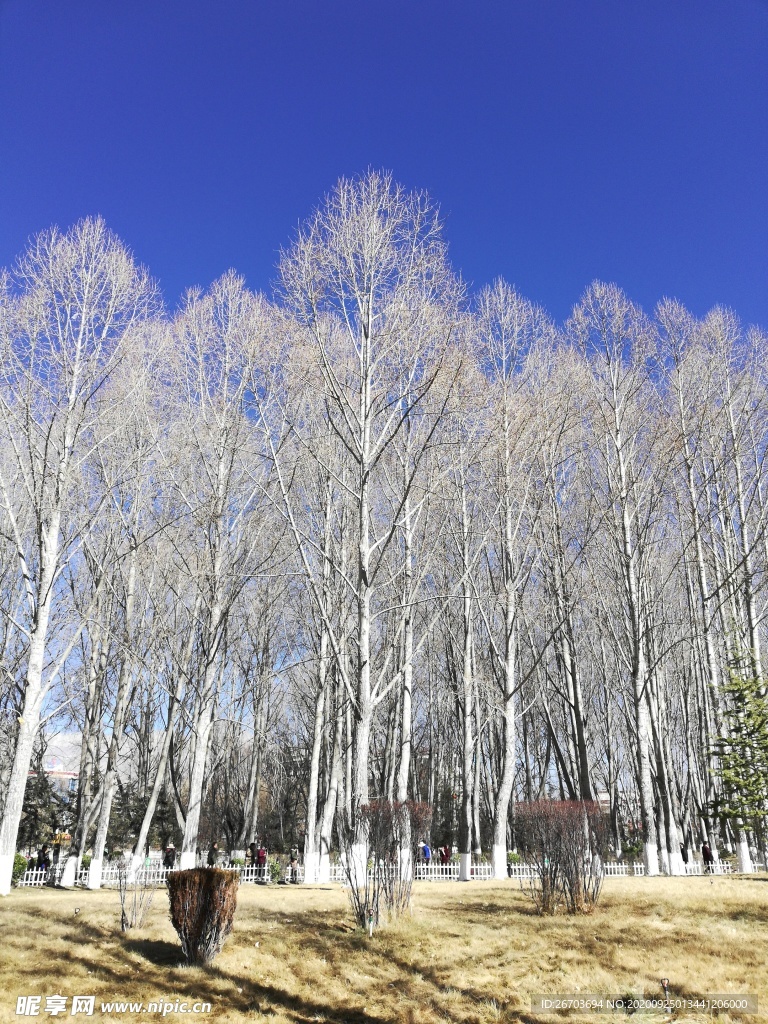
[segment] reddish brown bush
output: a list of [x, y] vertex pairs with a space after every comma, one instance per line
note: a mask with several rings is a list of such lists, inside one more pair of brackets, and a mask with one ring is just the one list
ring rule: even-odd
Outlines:
[[400, 916], [410, 907], [413, 876], [413, 848], [420, 835], [428, 835], [433, 809], [427, 804], [410, 801], [400, 802], [381, 799], [359, 807], [358, 815], [366, 837], [368, 867], [363, 880], [356, 876], [352, 853], [356, 834], [344, 817], [339, 823], [338, 828], [350, 899], [357, 923], [364, 928], [368, 925], [377, 927], [388, 919]]
[[236, 907], [239, 876], [238, 872], [209, 868], [197, 868], [169, 873], [167, 881], [169, 896], [171, 920], [180, 938], [184, 955], [189, 964], [209, 964], [220, 951], [226, 938], [231, 931]]
[[594, 802], [541, 800], [517, 805], [517, 827], [523, 856], [534, 867], [534, 876], [531, 881], [530, 893], [541, 913], [554, 914], [562, 904], [571, 913], [590, 912], [598, 900], [604, 874], [602, 855], [605, 840], [604, 819], [598, 805]]

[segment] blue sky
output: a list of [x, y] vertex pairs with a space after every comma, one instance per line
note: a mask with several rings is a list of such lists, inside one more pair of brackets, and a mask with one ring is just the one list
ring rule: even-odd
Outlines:
[[427, 189], [443, 208], [453, 264], [475, 288], [501, 274], [561, 321], [593, 278], [615, 281], [648, 310], [665, 294], [678, 298], [700, 315], [717, 302], [731, 306], [746, 321], [768, 326], [768, 0], [408, 0], [279, 0], [66, 0], [0, 0], [0, 265], [9, 265], [30, 235], [54, 223], [65, 228], [84, 215], [100, 213], [159, 280], [171, 308], [188, 285], [205, 285], [233, 265], [253, 288], [269, 289], [280, 248], [339, 176], [385, 167], [408, 187]]

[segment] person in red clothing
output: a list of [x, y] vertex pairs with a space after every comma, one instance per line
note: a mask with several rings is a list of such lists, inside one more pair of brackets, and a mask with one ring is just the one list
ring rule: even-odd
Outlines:
[[256, 862], [257, 864], [259, 877], [266, 880], [267, 851], [262, 841], [259, 845], [256, 855]]

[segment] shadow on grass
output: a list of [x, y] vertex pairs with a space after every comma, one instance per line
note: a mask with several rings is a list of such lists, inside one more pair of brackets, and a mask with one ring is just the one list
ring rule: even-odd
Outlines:
[[[441, 1017], [463, 1022], [466, 1018], [466, 1010], [463, 1006], [456, 1017], [445, 1005], [444, 1000], [452, 993], [457, 993], [479, 1008], [499, 1000], [495, 988], [478, 989], [448, 981], [441, 975], [441, 969], [424, 964], [414, 964], [389, 952], [387, 957], [388, 961], [398, 967], [405, 979], [405, 983], [399, 987], [405, 990], [415, 1000], [424, 1001], [424, 994], [419, 987], [419, 982], [427, 983], [433, 991], [427, 997], [433, 1011]], [[520, 1012], [520, 1008], [510, 1006], [506, 1000], [500, 1000], [499, 1005], [501, 1010], [505, 1015], [512, 1015]]]
[[[257, 1011], [263, 1013], [282, 1012], [297, 1024], [324, 1019], [333, 1020], [334, 1024], [390, 1024], [391, 1020], [354, 1005], [334, 1004], [306, 998], [264, 981], [256, 981], [250, 975], [215, 963], [205, 966], [196, 966], [194, 980], [190, 980], [196, 999], [212, 1003], [214, 1010], [225, 1002], [228, 1008], [244, 1015]], [[325, 953], [329, 959], [332, 951], [339, 953], [339, 945], [345, 945], [347, 951], [365, 946], [366, 938], [361, 932], [349, 932], [347, 923], [339, 920], [330, 925], [326, 914], [319, 913], [271, 911], [268, 918], [282, 928], [295, 928], [297, 921], [301, 920], [303, 945], [307, 949]], [[122, 946], [126, 953], [137, 956], [161, 971], [186, 967], [180, 945], [171, 941], [145, 938], [128, 934], [123, 937]], [[245, 952], [236, 933], [227, 940], [225, 949], [234, 947], [239, 952]], [[236, 991], [222, 995], [220, 983], [231, 985]], [[362, 1001], [364, 996], [350, 993], [351, 1001], [355, 1001], [355, 995]]]
[[180, 944], [161, 940], [147, 939], [126, 935], [123, 946], [129, 951], [135, 953], [154, 965], [160, 967], [171, 967], [184, 966], [185, 962]]
[[720, 916], [735, 922], [751, 922], [764, 925], [768, 923], [768, 907], [742, 908], [737, 909], [729, 910], [721, 910]]
[[446, 913], [452, 918], [459, 917], [468, 923], [472, 923], [474, 919], [479, 923], [488, 924], [487, 918], [500, 918], [511, 924], [514, 919], [519, 917], [530, 918], [540, 918], [548, 920], [565, 916], [559, 913], [555, 915], [540, 914], [533, 900], [525, 895], [524, 900], [517, 901], [513, 904], [502, 902], [487, 901], [479, 902], [475, 900], [451, 907]]
[[[499, 998], [495, 988], [480, 988], [458, 985], [450, 980], [441, 966], [432, 964], [416, 955], [416, 959], [409, 959], [397, 950], [401, 938], [396, 931], [383, 930], [370, 939], [364, 930], [351, 928], [341, 913], [329, 922], [328, 915], [305, 910], [299, 914], [274, 909], [270, 914], [270, 920], [282, 928], [291, 929], [299, 918], [302, 924], [302, 947], [309, 954], [317, 955], [330, 964], [340, 967], [350, 962], [351, 955], [363, 952], [368, 956], [368, 970], [385, 972], [393, 967], [399, 971], [400, 979], [388, 987], [396, 987], [398, 994], [424, 1009], [428, 1007], [439, 1019], [456, 1024], [467, 1021], [466, 1006], [454, 1008], [449, 1002], [454, 993], [481, 1009]], [[368, 1012], [326, 1004], [318, 1006], [275, 988], [232, 974], [231, 979], [258, 998], [275, 1001], [284, 1009], [298, 1014], [296, 1021], [312, 1020], [311, 1013], [330, 1014], [334, 1024], [364, 1024], [381, 1019]], [[524, 1008], [502, 1001], [500, 1008], [505, 1020], [538, 1021], [536, 1017], [526, 1014]], [[501, 904], [488, 904], [484, 909], [489, 916], [503, 911], [509, 915], [509, 908]], [[470, 922], [477, 907], [470, 905], [461, 908], [463, 920]], [[412, 1007], [405, 1007], [397, 1020], [418, 1020], [418, 1015], [411, 1017]], [[495, 954], [489, 953], [489, 964], [484, 957], [475, 962], [491, 967], [496, 965]], [[260, 1004], [258, 1008], [265, 1013], [266, 1007]], [[308, 1019], [300, 1014], [310, 1011]], [[228, 976], [223, 969], [220, 976]]]
[[265, 1013], [280, 1008], [298, 1024], [304, 1024], [308, 1021], [330, 1019], [335, 1024], [392, 1024], [392, 1018], [373, 1015], [365, 1010], [341, 1006], [337, 1002], [332, 1006], [327, 1003], [311, 1001], [273, 986], [253, 982], [249, 979], [224, 971], [219, 971], [218, 976], [233, 983], [242, 990], [243, 996], [237, 1001], [240, 1005], [232, 1007], [244, 1013], [255, 1011]]
[[[98, 926], [93, 926], [80, 919], [76, 924], [56, 937], [70, 947], [66, 958], [60, 956], [58, 950], [46, 949], [44, 940], [37, 945], [37, 952], [44, 961], [46, 979], [54, 983], [68, 983], [71, 978], [73, 965], [82, 968], [85, 973], [92, 974], [99, 980], [119, 984], [125, 981], [129, 966], [120, 962], [106, 963], [101, 944], [114, 936]], [[16, 967], [16, 978], [22, 990], [27, 985], [38, 982], [40, 977], [40, 961], [31, 960]]]

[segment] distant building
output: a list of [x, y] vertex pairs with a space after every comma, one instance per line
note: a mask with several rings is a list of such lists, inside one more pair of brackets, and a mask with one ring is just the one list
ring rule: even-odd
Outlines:
[[[77, 794], [79, 777], [79, 772], [66, 769], [62, 760], [58, 755], [46, 755], [43, 761], [44, 775], [58, 795], [69, 801]], [[34, 778], [38, 773], [34, 770], [30, 770], [28, 776]]]

